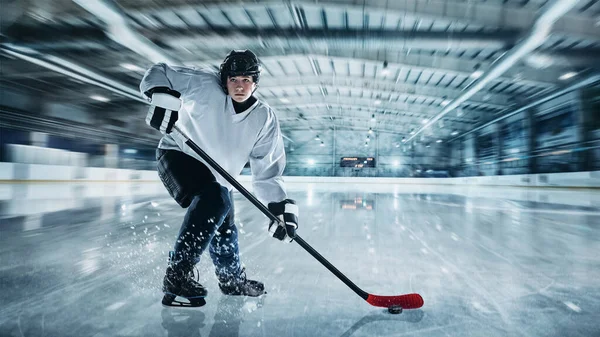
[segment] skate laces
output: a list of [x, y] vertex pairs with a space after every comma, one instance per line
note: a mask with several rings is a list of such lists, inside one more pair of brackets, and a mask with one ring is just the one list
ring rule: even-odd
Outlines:
[[[198, 268], [195, 265], [192, 271], [191, 270], [192, 276], [192, 277], [196, 276], [195, 277], [196, 282], [199, 282], [199, 279], [200, 277]], [[194, 271], [195, 269], [195, 273]]]
[[245, 271], [245, 267], [242, 267], [241, 272], [240, 270], [239, 278], [241, 282], [242, 280], [245, 284], [247, 280], [246, 272]]

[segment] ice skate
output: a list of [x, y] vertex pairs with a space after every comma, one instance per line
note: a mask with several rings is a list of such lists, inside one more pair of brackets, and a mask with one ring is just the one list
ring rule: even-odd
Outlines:
[[178, 263], [173, 263], [173, 251], [170, 254], [170, 262], [163, 281], [163, 288], [164, 296], [161, 303], [166, 306], [185, 307], [199, 307], [206, 304], [205, 299], [208, 291], [196, 280], [194, 280], [193, 270], [193, 266], [182, 262]]
[[256, 297], [261, 295], [266, 294], [263, 283], [255, 280], [249, 280], [246, 276], [245, 269], [242, 269], [239, 275], [235, 276], [230, 276], [226, 277], [218, 276], [219, 282], [219, 287], [224, 295], [236, 295]]

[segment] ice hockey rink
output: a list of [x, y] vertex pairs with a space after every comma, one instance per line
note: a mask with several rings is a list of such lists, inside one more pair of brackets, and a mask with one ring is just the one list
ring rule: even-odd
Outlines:
[[600, 280], [600, 194], [599, 190], [422, 185], [378, 183], [337, 184], [317, 183], [289, 183], [289, 195], [298, 201], [302, 213], [299, 234], [357, 285], [369, 293], [388, 295], [416, 292], [424, 296], [424, 307], [393, 316], [384, 309], [370, 306], [295, 243], [284, 244], [267, 236], [267, 219], [237, 192], [235, 201], [242, 259], [249, 277], [264, 280], [268, 293], [259, 298], [221, 296], [210, 260], [206, 256], [198, 266], [200, 281], [210, 289], [205, 307], [191, 309], [164, 308], [161, 304], [161, 285], [169, 251], [185, 212], [168, 196], [159, 183], [1, 184], [0, 286], [0, 336], [382, 336], [599, 336]]
[[[0, 0], [0, 337], [600, 337], [600, 0]], [[180, 154], [157, 152], [157, 148], [182, 151], [214, 168], [216, 162], [250, 191], [255, 179], [259, 197], [285, 205], [290, 198], [297, 201], [300, 239], [288, 244], [270, 237], [267, 217], [240, 192], [233, 193], [241, 259], [248, 279], [263, 282], [268, 293], [258, 298], [222, 295], [209, 254], [205, 251], [197, 268], [198, 281], [209, 290], [205, 306], [192, 308], [162, 306], [163, 293], [193, 296], [203, 291], [189, 279], [189, 263], [168, 263], [186, 213], [167, 192], [156, 172], [191, 196], [206, 188], [198, 179], [212, 179], [200, 165]], [[366, 293], [385, 297], [419, 293], [425, 301], [421, 307], [396, 314], [366, 302], [344, 277]], [[195, 212], [190, 212], [188, 237], [205, 238], [200, 222], [211, 224], [205, 196]], [[337, 276], [319, 261], [320, 255], [344, 274]], [[277, 186], [282, 177], [288, 196]]]

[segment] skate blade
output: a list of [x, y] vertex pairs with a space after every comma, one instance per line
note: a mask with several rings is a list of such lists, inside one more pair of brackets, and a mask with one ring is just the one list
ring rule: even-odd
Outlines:
[[162, 300], [162, 304], [164, 307], [185, 308], [195, 308], [204, 306], [206, 303], [205, 298], [203, 297], [190, 298], [178, 297], [172, 294], [165, 294]]
[[258, 294], [256, 293], [251, 294], [239, 292], [228, 293], [226, 292], [222, 292], [223, 295], [232, 296], [247, 297], [258, 298], [263, 296], [267, 294], [266, 290], [265, 292], [259, 293]]
[[224, 289], [220, 286], [221, 293], [224, 295], [231, 296], [255, 297], [260, 297], [267, 294], [267, 292], [264, 288], [261, 292], [250, 293], [237, 290], [229, 291], [225, 289]]
[[263, 291], [262, 293], [256, 294], [249, 294], [245, 296], [258, 298], [262, 297], [267, 294], [267, 291]]

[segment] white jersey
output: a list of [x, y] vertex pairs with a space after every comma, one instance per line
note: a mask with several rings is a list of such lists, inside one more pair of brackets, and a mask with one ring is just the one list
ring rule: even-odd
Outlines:
[[[278, 121], [272, 108], [259, 100], [245, 111], [241, 113], [235, 113], [231, 97], [223, 92], [218, 74], [208, 69], [199, 70], [183, 67], [173, 67], [160, 63], [151, 67], [146, 73], [140, 85], [141, 93], [147, 98], [144, 93], [155, 87], [168, 87], [181, 93], [182, 107], [179, 112], [177, 126], [193, 141], [230, 174], [234, 177], [239, 175], [249, 160], [253, 177], [252, 181], [254, 194], [262, 203], [278, 202], [286, 198], [286, 193], [281, 176], [285, 167], [286, 159], [283, 140]], [[172, 133], [161, 138], [158, 148], [184, 152], [202, 162], [209, 168], [220, 184], [232, 190], [231, 185], [184, 143], [184, 140]]]

